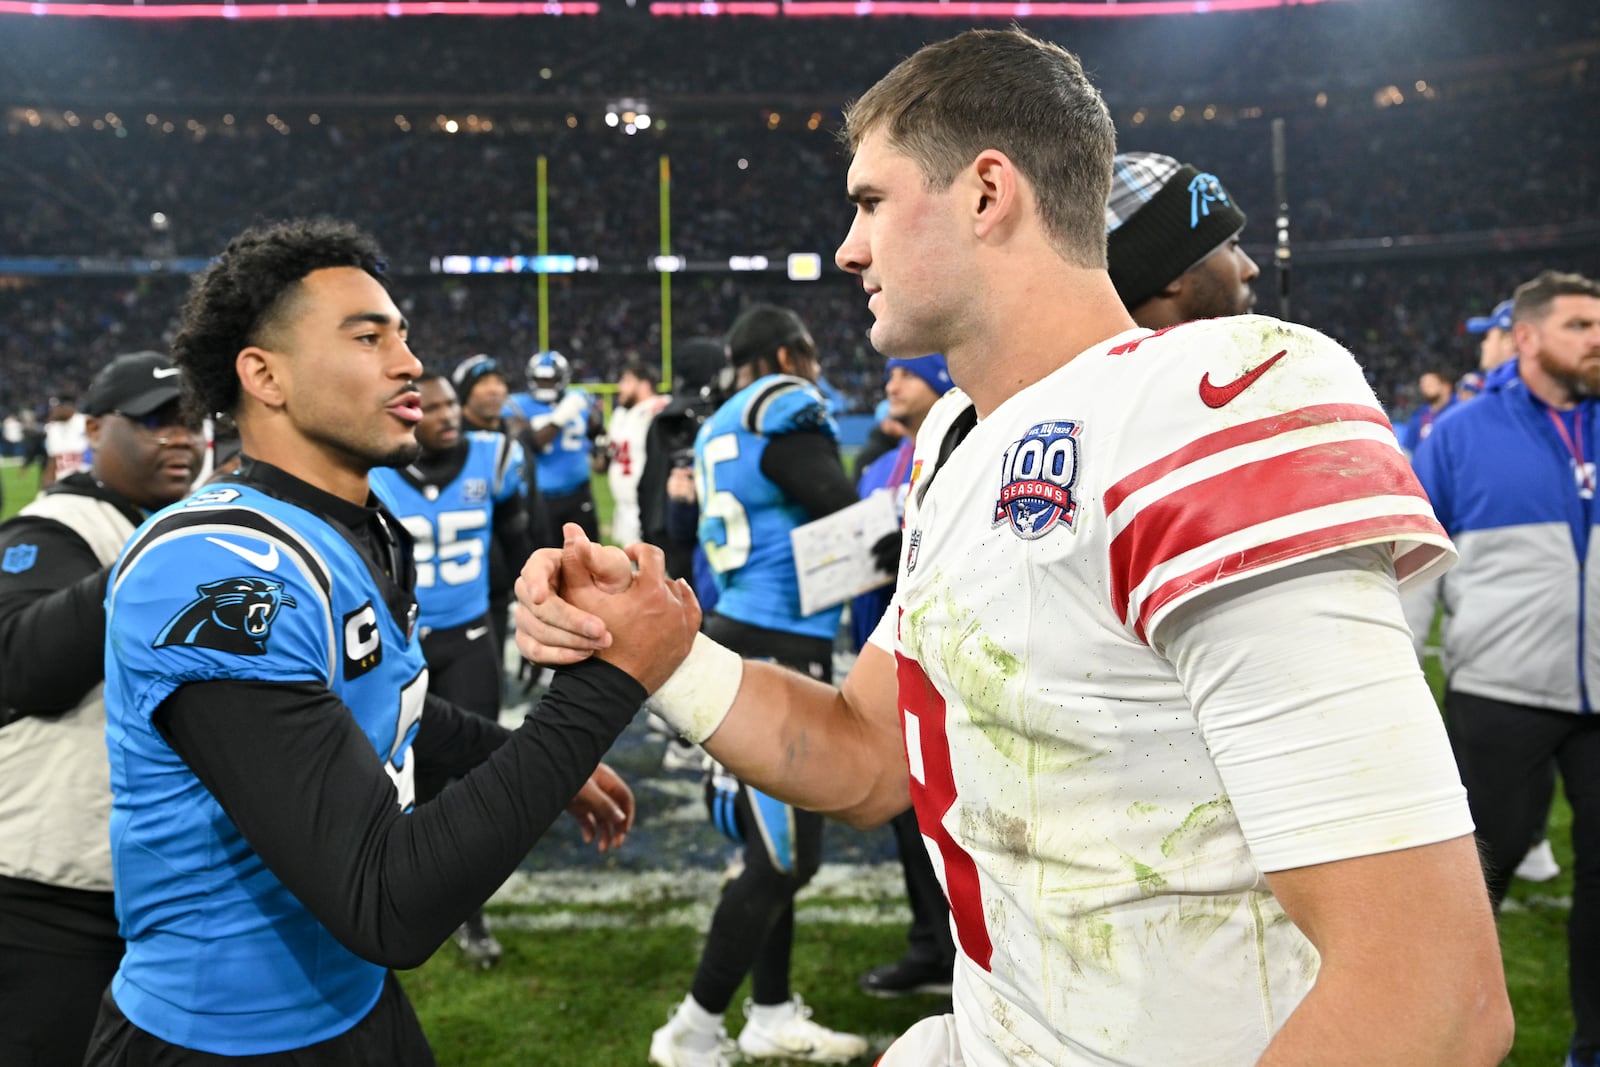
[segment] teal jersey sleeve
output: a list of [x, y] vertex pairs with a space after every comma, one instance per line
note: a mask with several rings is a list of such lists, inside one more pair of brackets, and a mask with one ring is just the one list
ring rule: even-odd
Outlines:
[[774, 375], [766, 379], [750, 395], [741, 420], [744, 430], [765, 437], [801, 432], [822, 433], [834, 439], [838, 438], [838, 427], [828, 410], [826, 401], [813, 385], [800, 378], [784, 375]]
[[107, 598], [107, 682], [123, 710], [144, 721], [173, 690], [188, 682], [243, 678], [273, 681], [330, 681], [335, 671], [336, 635], [329, 594], [329, 571], [311, 548], [265, 513], [243, 508], [178, 507], [157, 516], [131, 544], [113, 572]]

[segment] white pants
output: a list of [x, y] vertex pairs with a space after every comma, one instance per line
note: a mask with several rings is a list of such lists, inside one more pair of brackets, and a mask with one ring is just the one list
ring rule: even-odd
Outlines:
[[641, 513], [636, 501], [614, 500], [614, 508], [611, 520], [611, 542], [624, 547], [642, 540]]

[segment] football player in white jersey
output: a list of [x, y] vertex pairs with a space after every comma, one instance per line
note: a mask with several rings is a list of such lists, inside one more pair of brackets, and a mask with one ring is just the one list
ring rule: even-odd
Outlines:
[[[1514, 1024], [1460, 778], [1403, 620], [1397, 585], [1435, 572], [1454, 556], [1355, 360], [1322, 334], [1264, 317], [1240, 316], [1152, 331], [1135, 326], [1106, 273], [1105, 208], [1114, 151], [1111, 117], [1073, 55], [1018, 31], [972, 31], [916, 52], [846, 113], [854, 221], [835, 261], [864, 279], [875, 347], [893, 358], [943, 351], [955, 383], [920, 431], [895, 603], [839, 690], [739, 658], [704, 637], [650, 705], [744, 779], [795, 804], [874, 826], [911, 803], [950, 901], [957, 946], [953, 1015], [920, 1022], [885, 1053], [881, 1067], [1158, 1065], [1497, 1064], [1508, 1051]], [[533, 556], [521, 577], [518, 644], [526, 654], [558, 662], [607, 645], [605, 590], [630, 584], [623, 553], [583, 543], [571, 527], [565, 552]], [[1212, 210], [1211, 188], [1195, 184], [1182, 204], [1185, 223]]]
[[91, 461], [86, 416], [77, 409], [75, 400], [69, 398], [52, 398], [48, 420], [44, 427], [44, 446], [46, 460], [41, 473], [40, 486], [41, 490], [70, 475], [90, 469]]
[[628, 545], [642, 540], [638, 487], [644, 464], [646, 436], [651, 422], [670, 399], [656, 392], [656, 370], [639, 360], [630, 360], [623, 368], [619, 377], [614, 409], [608, 422], [606, 435], [608, 447], [605, 468], [613, 500], [610, 539], [617, 544]]

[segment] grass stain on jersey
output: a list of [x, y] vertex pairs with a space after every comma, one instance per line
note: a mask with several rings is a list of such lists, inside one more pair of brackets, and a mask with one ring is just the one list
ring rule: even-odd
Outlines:
[[1245, 901], [1247, 893], [1183, 896], [1179, 898], [1177, 913], [1178, 930], [1185, 940], [1197, 946], [1207, 943], [1228, 924], [1231, 917]]
[[1074, 969], [1081, 973], [1089, 971], [1113, 972], [1115, 967], [1116, 929], [1103, 912], [1096, 911], [1069, 917], [1066, 921], [1055, 926], [1055, 932], [1072, 962]]
[[1140, 888], [1142, 894], [1146, 896], [1154, 896], [1165, 891], [1168, 887], [1168, 882], [1157, 870], [1141, 862], [1135, 861], [1133, 865], [1134, 877]]
[[1006, 857], [1026, 857], [1032, 853], [1028, 822], [1024, 818], [990, 807], [977, 811], [963, 804], [960, 810], [960, 836], [961, 841], [978, 843], [979, 847], [986, 847]]
[[1171, 859], [1180, 852], [1189, 853], [1197, 852], [1211, 838], [1227, 832], [1233, 821], [1233, 811], [1230, 798], [1223, 796], [1195, 807], [1178, 827], [1163, 840], [1160, 847], [1163, 855]]

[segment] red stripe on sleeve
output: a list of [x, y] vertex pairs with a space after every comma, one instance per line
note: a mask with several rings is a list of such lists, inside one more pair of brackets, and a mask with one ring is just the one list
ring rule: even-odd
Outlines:
[[1392, 430], [1392, 426], [1382, 412], [1368, 405], [1356, 404], [1323, 404], [1308, 406], [1286, 413], [1244, 423], [1206, 435], [1121, 479], [1105, 493], [1104, 510], [1108, 516], [1130, 495], [1166, 475], [1184, 466], [1227, 449], [1271, 438], [1280, 434], [1311, 426], [1351, 421], [1368, 422]]
[[1382, 496], [1413, 496], [1426, 503], [1426, 496], [1401, 453], [1392, 445], [1365, 438], [1319, 444], [1237, 467], [1185, 487], [1150, 503], [1115, 537], [1110, 548], [1112, 602], [1119, 618], [1126, 618], [1130, 593], [1158, 566], [1186, 552], [1197, 549], [1258, 524], [1326, 506]]
[[1157, 587], [1142, 603], [1134, 631], [1141, 640], [1148, 640], [1148, 627], [1152, 618], [1174, 599], [1232, 576], [1288, 560], [1313, 556], [1321, 552], [1359, 542], [1371, 543], [1381, 539], [1395, 540], [1422, 535], [1445, 537], [1442, 527], [1430, 516], [1401, 514], [1375, 517], [1331, 526], [1281, 539], [1230, 555], [1220, 562], [1211, 563], [1174, 578]]

